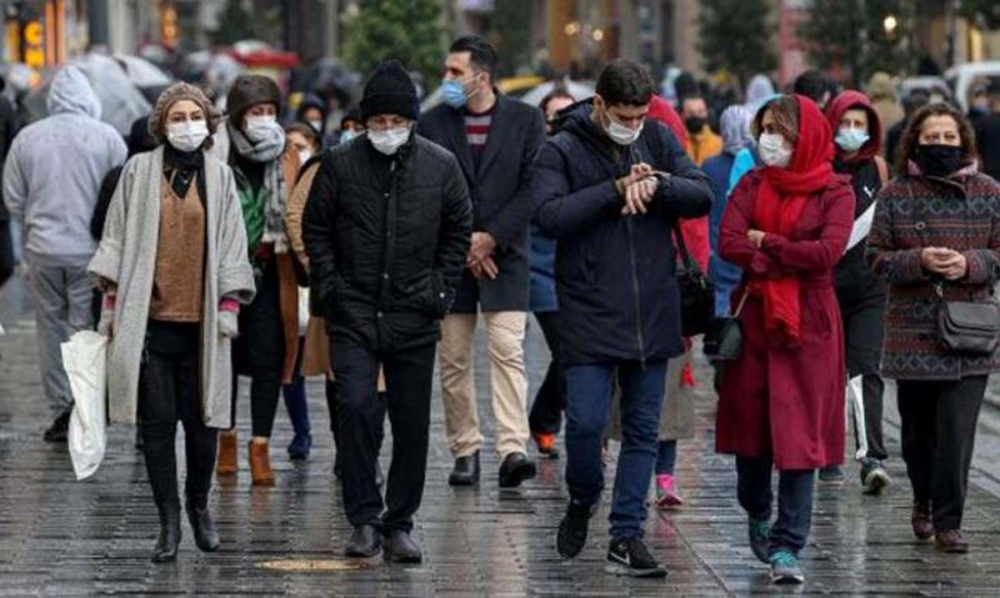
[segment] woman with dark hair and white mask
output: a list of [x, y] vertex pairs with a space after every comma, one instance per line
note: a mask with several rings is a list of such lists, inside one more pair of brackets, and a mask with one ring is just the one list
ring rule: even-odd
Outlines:
[[138, 414], [144, 442], [144, 455], [161, 526], [152, 561], [174, 561], [181, 536], [175, 443], [177, 421], [184, 424], [187, 466], [186, 509], [198, 548], [211, 552], [219, 547], [219, 535], [207, 507], [216, 455], [217, 430], [228, 426], [231, 395], [230, 342], [238, 333], [237, 315], [241, 305], [251, 302], [255, 289], [246, 249], [246, 240], [236, 186], [231, 168], [205, 155], [215, 128], [210, 102], [198, 88], [182, 83], [167, 89], [160, 97], [148, 124], [158, 149], [136, 155], [126, 164], [111, 203], [100, 246], [88, 269], [98, 277], [105, 297], [98, 331], [111, 337], [108, 368], [111, 422], [135, 424]]

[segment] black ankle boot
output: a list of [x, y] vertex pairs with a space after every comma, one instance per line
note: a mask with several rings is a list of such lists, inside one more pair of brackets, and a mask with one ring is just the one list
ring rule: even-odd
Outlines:
[[166, 505], [160, 508], [160, 533], [153, 551], [152, 562], [157, 563], [175, 562], [181, 537], [180, 522], [180, 509], [177, 503], [170, 505]]
[[[201, 551], [208, 552], [215, 552], [219, 547], [220, 543], [220, 539], [217, 527], [207, 507], [207, 500], [195, 501], [188, 500], [185, 506], [189, 522], [191, 526], [196, 544]], [[200, 507], [196, 506], [198, 504], [205, 505]]]

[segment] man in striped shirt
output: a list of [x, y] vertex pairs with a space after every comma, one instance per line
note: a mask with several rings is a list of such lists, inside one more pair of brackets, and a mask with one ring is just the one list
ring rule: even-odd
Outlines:
[[539, 109], [500, 95], [493, 85], [497, 58], [494, 49], [479, 37], [463, 37], [454, 42], [445, 61], [445, 76], [442, 86], [445, 103], [423, 114], [417, 132], [455, 153], [469, 186], [474, 212], [474, 230], [466, 268], [450, 314], [443, 320], [440, 353], [440, 367], [449, 443], [456, 462], [448, 483], [455, 486], [475, 486], [480, 478], [479, 453], [483, 443], [476, 406], [472, 360], [473, 339], [480, 311], [485, 324], [489, 345], [492, 401], [496, 433], [496, 448], [500, 459], [499, 486], [515, 487], [536, 474], [535, 463], [528, 458], [527, 382], [523, 347], [529, 296], [528, 230], [533, 205], [528, 191], [531, 163], [545, 139], [545, 124]]

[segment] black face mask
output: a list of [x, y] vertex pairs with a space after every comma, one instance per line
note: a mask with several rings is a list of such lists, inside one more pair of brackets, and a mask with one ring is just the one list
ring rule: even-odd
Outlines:
[[701, 132], [704, 127], [706, 123], [706, 119], [703, 117], [689, 117], [684, 120], [687, 131], [692, 134], [696, 134]]
[[914, 156], [914, 160], [923, 174], [929, 176], [946, 177], [956, 172], [962, 167], [965, 157], [963, 148], [959, 146], [937, 144], [917, 145]]

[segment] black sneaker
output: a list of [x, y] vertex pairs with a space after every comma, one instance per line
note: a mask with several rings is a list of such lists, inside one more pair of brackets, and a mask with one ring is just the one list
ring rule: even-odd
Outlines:
[[891, 478], [881, 462], [875, 459], [863, 459], [860, 475], [862, 483], [865, 488], [865, 494], [878, 495], [887, 487], [891, 484]]
[[585, 548], [588, 532], [589, 520], [593, 512], [592, 507], [571, 500], [566, 513], [560, 523], [557, 538], [557, 552], [563, 559], [570, 559], [575, 557]]
[[759, 520], [751, 517], [748, 521], [748, 533], [750, 546], [757, 559], [766, 564], [770, 563], [768, 554], [771, 528], [769, 520]]
[[71, 411], [66, 411], [58, 416], [44, 433], [44, 439], [46, 442], [59, 443], [63, 443], [67, 442], [68, 428]]
[[641, 539], [636, 537], [612, 541], [607, 556], [609, 564], [606, 569], [608, 573], [626, 576], [644, 578], [659, 578], [667, 576], [666, 568], [657, 561], [648, 551]]

